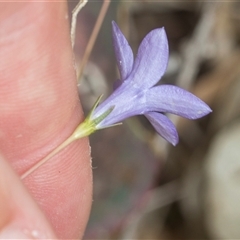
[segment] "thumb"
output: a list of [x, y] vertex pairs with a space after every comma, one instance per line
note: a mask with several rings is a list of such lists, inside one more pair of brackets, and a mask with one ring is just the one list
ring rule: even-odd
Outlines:
[[[23, 173], [40, 160], [65, 140], [73, 131], [80, 122], [83, 116], [78, 96], [72, 51], [69, 34], [69, 23], [67, 17], [67, 6], [66, 1], [30, 1], [14, 2], [10, 1], [1, 3], [0, 12], [0, 146], [1, 152], [8, 160], [19, 175]], [[83, 139], [74, 143], [55, 156], [25, 179], [24, 183], [39, 206], [51, 223], [57, 235], [62, 238], [78, 238], [83, 234], [89, 215], [91, 204], [92, 181], [89, 148], [87, 139]]]

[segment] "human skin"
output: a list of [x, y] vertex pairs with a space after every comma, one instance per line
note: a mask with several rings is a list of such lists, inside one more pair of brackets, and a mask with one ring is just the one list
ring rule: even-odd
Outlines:
[[53, 2], [49, 1], [25, 2], [0, 2], [0, 150], [1, 154], [0, 159], [0, 240], [7, 237], [14, 238], [31, 238], [35, 237], [46, 238], [79, 239], [83, 234], [89, 215], [92, 199], [92, 178], [89, 143], [87, 139], [81, 139], [71, 144], [22, 181], [18, 177], [44, 157], [68, 137], [83, 119], [83, 115], [78, 96], [73, 56], [69, 33], [69, 21], [67, 17], [67, 5], [65, 1]]

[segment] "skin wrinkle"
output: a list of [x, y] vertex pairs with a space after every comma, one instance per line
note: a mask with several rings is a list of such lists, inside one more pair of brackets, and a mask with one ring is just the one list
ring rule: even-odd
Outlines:
[[[73, 156], [69, 156], [69, 151], [67, 148], [62, 154], [66, 155], [65, 156], [65, 161], [57, 168], [49, 167], [49, 165], [55, 164], [59, 165], [58, 162], [60, 162], [56, 156], [52, 159], [38, 171], [38, 178], [42, 179], [46, 179], [47, 175], [52, 177], [48, 178], [48, 185], [45, 189], [45, 198], [41, 198], [41, 196], [37, 191], [33, 191], [32, 193], [34, 197], [38, 201], [41, 208], [46, 210], [47, 206], [56, 205], [54, 213], [49, 215], [49, 219], [53, 222], [59, 221], [59, 216], [56, 215], [56, 211], [60, 215], [64, 212], [64, 218], [67, 219], [68, 224], [59, 223], [62, 225], [55, 225], [55, 227], [62, 231], [75, 223], [73, 222], [77, 221], [72, 216], [80, 216], [83, 207], [79, 206], [78, 211], [74, 206], [74, 202], [80, 202], [84, 201], [83, 196], [83, 192], [86, 192], [87, 197], [89, 194], [89, 190], [86, 191], [87, 182], [75, 184], [73, 183], [77, 183], [80, 175], [86, 182], [89, 178], [86, 173], [90, 174], [88, 170], [90, 168], [88, 163], [87, 166], [81, 166], [78, 164], [69, 164], [70, 160], [66, 161], [69, 157], [75, 157]], [[57, 192], [62, 192], [60, 197], [57, 195], [53, 196], [55, 182], [58, 182], [59, 187]], [[81, 192], [80, 199], [72, 194], [72, 192]], [[69, 204], [69, 207], [62, 209], [61, 205], [63, 205], [66, 200]], [[75, 148], [78, 150], [77, 144], [74, 144], [68, 147], [71, 149]], [[80, 229], [84, 227], [83, 223], [77, 222]], [[74, 168], [77, 173], [74, 175], [71, 174]], [[75, 186], [75, 189], [69, 189], [69, 185]], [[64, 180], [61, 176], [65, 173], [65, 177]], [[76, 153], [77, 157], [79, 155]], [[74, 215], [72, 214], [74, 211]]]

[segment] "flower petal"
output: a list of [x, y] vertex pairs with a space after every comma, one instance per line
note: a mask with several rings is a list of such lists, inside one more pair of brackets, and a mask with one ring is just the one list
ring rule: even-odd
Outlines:
[[96, 108], [92, 115], [92, 119], [94, 119], [98, 117], [111, 108], [114, 107], [114, 108], [108, 116], [103, 120], [101, 122], [98, 126], [100, 128], [120, 122], [125, 119], [135, 115], [140, 115], [145, 113], [148, 111], [145, 111], [146, 107], [146, 103], [145, 94], [144, 94], [138, 89], [129, 87], [129, 83], [128, 81], [124, 81], [111, 95]]
[[125, 80], [128, 77], [132, 70], [134, 59], [132, 50], [128, 43], [128, 42], [119, 28], [117, 24], [113, 21], [112, 22], [112, 32], [113, 42], [115, 53], [116, 58], [118, 67], [120, 74], [121, 80]]
[[165, 112], [171, 113], [190, 119], [197, 119], [202, 117], [206, 115], [212, 111], [207, 104], [206, 104], [201, 100], [189, 92], [182, 89], [178, 87], [170, 85], [162, 85], [151, 88], [146, 93], [147, 106], [148, 111], [152, 111]]
[[177, 131], [173, 123], [164, 115], [160, 113], [154, 112], [150, 112], [144, 115], [147, 117], [147, 118], [151, 123], [156, 130], [162, 137], [173, 145], [175, 146], [178, 142], [179, 140]]
[[143, 40], [140, 45], [134, 65], [133, 70], [131, 76], [133, 79], [134, 85], [136, 85], [140, 88], [144, 86], [144, 88], [148, 88], [154, 86], [158, 82], [165, 72], [167, 67], [169, 51], [168, 50], [168, 42], [166, 34], [164, 28], [160, 28], [151, 31]]

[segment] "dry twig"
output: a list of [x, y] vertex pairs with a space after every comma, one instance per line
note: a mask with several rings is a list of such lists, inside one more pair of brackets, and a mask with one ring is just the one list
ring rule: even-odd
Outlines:
[[85, 6], [88, 1], [89, 0], [80, 0], [79, 2], [73, 10], [72, 12], [71, 29], [71, 33], [70, 31], [71, 38], [72, 48], [74, 47], [76, 32], [76, 28], [77, 18], [78, 14], [83, 7]]

